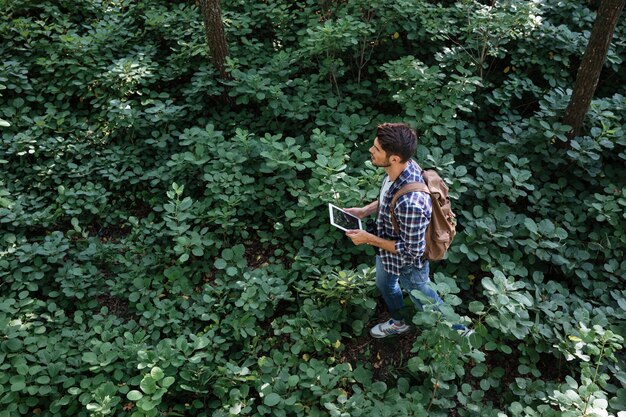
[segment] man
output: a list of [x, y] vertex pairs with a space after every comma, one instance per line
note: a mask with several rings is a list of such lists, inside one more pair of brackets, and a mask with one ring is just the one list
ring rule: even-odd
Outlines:
[[[378, 126], [377, 135], [370, 150], [372, 165], [384, 168], [386, 173], [380, 193], [379, 199], [364, 207], [345, 209], [350, 213], [361, 218], [377, 213], [376, 227], [377, 235], [361, 230], [352, 230], [345, 233], [356, 245], [369, 244], [379, 248], [376, 258], [376, 284], [386, 304], [391, 316], [391, 320], [375, 325], [369, 333], [376, 338], [383, 338], [387, 336], [406, 332], [409, 328], [402, 315], [404, 301], [401, 286], [408, 291], [418, 290], [431, 299], [437, 305], [444, 303], [430, 285], [428, 261], [423, 256], [425, 249], [425, 232], [431, 217], [432, 205], [430, 194], [422, 192], [410, 192], [400, 197], [395, 204], [395, 212], [399, 227], [399, 235], [394, 231], [390, 211], [390, 203], [395, 193], [404, 185], [411, 182], [424, 182], [419, 167], [411, 158], [415, 153], [417, 142], [416, 132], [404, 123], [386, 123]], [[411, 294], [410, 297], [419, 310], [423, 308], [420, 301]], [[456, 325], [452, 328], [463, 330], [466, 326]]]

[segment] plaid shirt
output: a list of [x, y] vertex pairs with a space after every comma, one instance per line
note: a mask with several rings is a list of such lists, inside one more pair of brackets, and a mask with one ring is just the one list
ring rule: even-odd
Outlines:
[[380, 202], [377, 219], [377, 226], [378, 236], [385, 239], [396, 241], [395, 246], [397, 253], [392, 253], [379, 248], [379, 255], [385, 270], [390, 274], [399, 275], [402, 267], [412, 265], [422, 268], [425, 261], [422, 257], [425, 250], [425, 231], [430, 221], [432, 210], [432, 202], [429, 194], [421, 192], [410, 192], [400, 197], [396, 203], [394, 211], [399, 225], [400, 233], [396, 234], [393, 228], [390, 211], [390, 204], [394, 194], [404, 185], [411, 182], [424, 182], [418, 165], [412, 159], [407, 167], [393, 183]]

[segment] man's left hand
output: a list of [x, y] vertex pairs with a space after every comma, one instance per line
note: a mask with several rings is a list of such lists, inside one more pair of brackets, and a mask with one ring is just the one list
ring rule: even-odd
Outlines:
[[370, 244], [370, 240], [373, 235], [367, 231], [363, 230], [355, 229], [357, 230], [350, 230], [346, 232], [346, 236], [350, 238], [355, 245]]

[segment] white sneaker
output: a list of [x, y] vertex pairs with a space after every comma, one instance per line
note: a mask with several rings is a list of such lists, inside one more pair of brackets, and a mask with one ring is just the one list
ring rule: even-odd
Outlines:
[[382, 338], [386, 337], [390, 335], [398, 335], [403, 333], [409, 330], [409, 326], [402, 322], [395, 322], [392, 318], [391, 320], [378, 324], [370, 329], [370, 333], [372, 337], [377, 338]]
[[457, 330], [457, 331], [462, 337], [466, 337], [466, 338], [471, 336], [471, 335], [475, 333], [476, 332], [472, 329], [468, 329], [470, 328], [463, 330]]

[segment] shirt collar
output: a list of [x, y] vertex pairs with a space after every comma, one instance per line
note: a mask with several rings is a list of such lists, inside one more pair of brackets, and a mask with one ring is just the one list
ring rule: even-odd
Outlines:
[[412, 158], [406, 168], [402, 171], [394, 183], [395, 184], [400, 184], [402, 185], [408, 182], [412, 182], [421, 181], [421, 173], [416, 162]]

